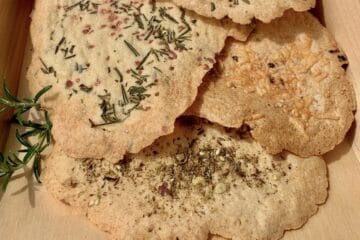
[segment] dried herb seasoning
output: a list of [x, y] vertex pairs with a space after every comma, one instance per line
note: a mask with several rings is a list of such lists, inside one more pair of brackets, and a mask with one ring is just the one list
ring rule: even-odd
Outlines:
[[[89, 119], [93, 128], [123, 122], [128, 118], [132, 111], [140, 111], [148, 107], [143, 106], [143, 101], [152, 96], [152, 91], [159, 83], [158, 79], [152, 79], [154, 69], [166, 82], [172, 78], [162, 71], [164, 65], [175, 59], [184, 51], [193, 50], [189, 45], [193, 37], [191, 24], [195, 24], [187, 15], [185, 9], [180, 11], [171, 7], [160, 6], [154, 1], [147, 3], [132, 1], [125, 2], [117, 0], [100, 2], [87, 0], [81, 0], [71, 5], [57, 5], [56, 14], [61, 16], [60, 20], [54, 27], [49, 36], [52, 47], [51, 51], [56, 59], [69, 61], [74, 64], [75, 68], [72, 75], [74, 79], [66, 79], [74, 84], [70, 85], [65, 84], [65, 89], [68, 93], [69, 98], [76, 96], [81, 97], [82, 101], [86, 106], [86, 98], [80, 94], [97, 95], [108, 81], [120, 82], [116, 95], [113, 90], [111, 95], [106, 101], [99, 99], [99, 115]], [[92, 71], [92, 67], [96, 67], [95, 59], [87, 59], [88, 63], [82, 64], [84, 57], [81, 48], [84, 41], [75, 41], [72, 32], [65, 29], [74, 21], [78, 21], [83, 39], [91, 39], [92, 36], [110, 33], [109, 37], [114, 39], [114, 45], [109, 47], [114, 54], [120, 51], [118, 46], [122, 44], [136, 60], [129, 69], [124, 69], [120, 66], [114, 66], [114, 62], [107, 55], [106, 60], [110, 64], [103, 67], [109, 75], [100, 76], [95, 82], [88, 80], [87, 72]], [[62, 72], [61, 66], [57, 66], [57, 71], [45, 62], [56, 62], [48, 57], [43, 56], [40, 60], [42, 65], [41, 70], [45, 75], [53, 74], [57, 83], [65, 80], [57, 73]], [[89, 53], [97, 47], [88, 40], [86, 44]], [[97, 23], [89, 23], [84, 19], [91, 19], [92, 16], [97, 18]], [[171, 72], [175, 70], [175, 66], [170, 65]]]
[[270, 177], [276, 173], [278, 179], [285, 177], [281, 160], [273, 161], [272, 165], [265, 168], [261, 165], [264, 161], [259, 159], [260, 155], [239, 152], [234, 145], [236, 141], [248, 141], [241, 138], [236, 130], [229, 130], [222, 138], [213, 134], [196, 123], [189, 123], [187, 128], [192, 129], [190, 133], [179, 134], [160, 140], [144, 151], [138, 155], [127, 155], [125, 159], [114, 165], [95, 160], [87, 160], [82, 163], [81, 170], [87, 177], [87, 182], [92, 183], [105, 181], [105, 185], [111, 188], [130, 182], [136, 186], [138, 185], [150, 189], [156, 198], [169, 198], [174, 200], [195, 194], [201, 197], [202, 201], [212, 200], [216, 195], [227, 194], [238, 181], [242, 181], [250, 188], [270, 188], [273, 181]]

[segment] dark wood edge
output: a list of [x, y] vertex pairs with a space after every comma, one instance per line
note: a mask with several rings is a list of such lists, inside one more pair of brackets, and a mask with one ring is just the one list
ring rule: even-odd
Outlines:
[[[33, 6], [34, 0], [0, 0], [1, 9], [0, 12], [0, 31], [0, 74], [1, 90], [3, 79], [5, 79], [7, 84], [13, 93], [16, 95], [21, 75], [21, 72], [24, 55], [26, 44], [29, 34], [30, 16]], [[4, 149], [8, 137], [8, 133], [10, 128], [10, 124], [9, 120], [11, 116], [11, 112], [8, 112], [0, 115], [0, 150]], [[0, 92], [3, 95], [2, 89]]]

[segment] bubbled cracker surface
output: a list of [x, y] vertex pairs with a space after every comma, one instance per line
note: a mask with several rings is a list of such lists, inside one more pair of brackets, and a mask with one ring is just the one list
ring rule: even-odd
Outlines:
[[284, 11], [289, 9], [293, 9], [296, 11], [305, 11], [315, 7], [316, 0], [274, 0], [270, 1], [258, 0], [171, 0], [175, 3], [183, 7], [194, 11], [201, 15], [208, 17], [213, 17], [219, 19], [226, 17], [228, 17], [237, 23], [243, 24], [247, 24], [251, 22], [253, 18], [259, 19], [260, 21], [268, 23], [272, 20], [283, 15]]
[[53, 153], [44, 163], [43, 181], [48, 191], [56, 198], [82, 214], [104, 231], [108, 232], [113, 239], [207, 239], [211, 234], [234, 240], [267, 239], [278, 239], [283, 235], [284, 231], [301, 227], [318, 209], [318, 205], [325, 202], [327, 195], [327, 174], [325, 162], [319, 156], [303, 159], [290, 154], [274, 156], [267, 154], [261, 146], [237, 132], [201, 122], [193, 123], [179, 121], [173, 134], [160, 138], [153, 145], [134, 155], [129, 155], [122, 161], [116, 164], [97, 160], [77, 160], [67, 157], [56, 145]]
[[253, 137], [265, 147], [270, 153], [277, 153], [285, 149], [303, 157], [323, 154], [331, 150], [342, 141], [353, 121], [356, 107], [353, 87], [347, 78], [343, 67], [347, 66], [346, 56], [341, 52], [333, 38], [325, 28], [309, 13], [297, 13], [289, 10], [283, 17], [268, 24], [259, 23], [246, 44], [230, 40], [213, 74], [209, 74], [200, 88], [199, 96], [193, 106], [188, 110], [188, 114], [197, 115], [225, 126], [238, 128], [244, 124], [250, 125]]
[[244, 41], [251, 30], [251, 26], [237, 26], [228, 22], [221, 22], [200, 17], [194, 13], [180, 9], [173, 4], [165, 1], [100, 0], [95, 3], [90, 1], [66, 0], [56, 1], [38, 0], [32, 18], [31, 34], [34, 47], [32, 62], [28, 74], [29, 81], [40, 88], [46, 85], [54, 85], [43, 104], [51, 111], [54, 125], [53, 132], [55, 140], [66, 154], [78, 158], [94, 157], [117, 161], [127, 152], [137, 152], [149, 145], [158, 137], [172, 132], [175, 119], [185, 111], [195, 99], [198, 87], [207, 71], [213, 66], [216, 53], [220, 52], [224, 45], [225, 38], [230, 35]]

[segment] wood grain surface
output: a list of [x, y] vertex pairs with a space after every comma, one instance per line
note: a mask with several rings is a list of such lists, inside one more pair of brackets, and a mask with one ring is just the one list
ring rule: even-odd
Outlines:
[[[348, 74], [354, 85], [356, 92], [358, 107], [359, 110], [360, 98], [360, 0], [323, 0], [323, 13], [324, 21], [339, 43], [341, 48], [345, 51], [350, 63], [348, 71]], [[355, 126], [355, 138], [353, 142], [353, 149], [359, 160], [360, 158], [360, 128]], [[358, 111], [356, 115], [357, 123], [360, 123], [360, 111]]]
[[[24, 171], [15, 176], [9, 187], [8, 191], [3, 196], [0, 192], [0, 239], [13, 240], [33, 239], [42, 240], [105, 240], [109, 237], [99, 230], [82, 217], [75, 215], [64, 205], [51, 198], [42, 186], [34, 183], [31, 173], [25, 168]], [[319, 212], [301, 229], [288, 232], [284, 235], [284, 240], [360, 240], [360, 164], [358, 160], [360, 155], [360, 137], [354, 124], [345, 141], [334, 150], [324, 156], [328, 165], [330, 186], [328, 202], [320, 208]], [[346, 52], [350, 61], [349, 76], [360, 94], [360, 0], [323, 0], [323, 10], [316, 11], [324, 20], [327, 26], [334, 34], [340, 45]], [[28, 92], [28, 82], [22, 77], [19, 89], [19, 96], [26, 96]], [[12, 129], [8, 140], [7, 149], [13, 149], [18, 147], [14, 138], [14, 129]], [[3, 19], [3, 2], [23, 2], [27, 0], [0, 0], [0, 19]], [[28, 63], [28, 57], [24, 64], [25, 67]], [[0, 27], [5, 24], [0, 20]], [[22, 76], [27, 71], [24, 67]], [[0, 127], [0, 133], [4, 130]], [[0, 48], [5, 47], [0, 44]], [[356, 154], [359, 154], [357, 159]]]
[[[30, 20], [29, 18], [32, 8], [33, 0], [0, 0], [0, 78], [1, 90], [2, 88], [2, 81], [5, 79], [10, 89], [16, 93], [18, 88], [18, 84], [20, 76], [26, 43], [27, 40]], [[8, 113], [0, 115], [0, 149], [3, 149], [6, 142], [9, 126], [9, 122], [7, 121], [11, 115], [9, 111]]]

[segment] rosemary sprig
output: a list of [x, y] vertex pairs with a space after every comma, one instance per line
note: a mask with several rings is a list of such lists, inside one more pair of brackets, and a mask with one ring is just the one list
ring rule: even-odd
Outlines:
[[[40, 184], [40, 165], [41, 155], [44, 151], [51, 143], [51, 134], [52, 124], [49, 118], [48, 113], [45, 109], [42, 109], [39, 100], [45, 93], [51, 89], [51, 86], [48, 86], [39, 91], [32, 99], [27, 98], [20, 100], [12, 94], [4, 82], [3, 86], [5, 97], [0, 97], [0, 113], [13, 109], [14, 113], [12, 120], [15, 123], [21, 126], [25, 131], [22, 133], [16, 128], [16, 138], [23, 148], [17, 152], [25, 154], [24, 155], [21, 160], [15, 153], [0, 153], [0, 179], [4, 179], [1, 187], [3, 192], [5, 192], [12, 175], [18, 170], [32, 162], [32, 167], [35, 178]], [[42, 113], [44, 117], [44, 122], [39, 123], [24, 119], [23, 115], [33, 108]], [[35, 144], [31, 144], [28, 139], [30, 137], [34, 137], [38, 140]]]

